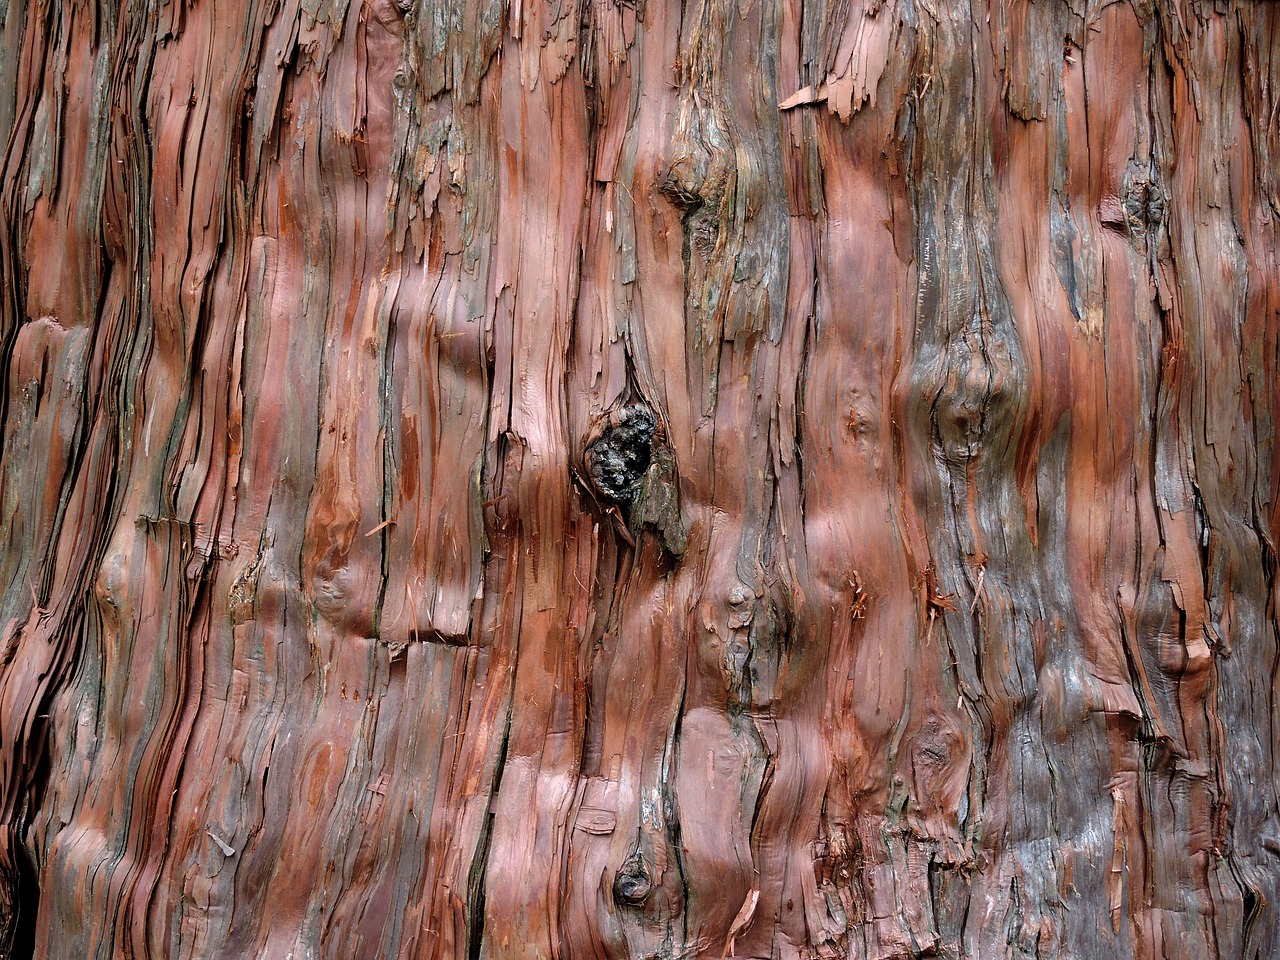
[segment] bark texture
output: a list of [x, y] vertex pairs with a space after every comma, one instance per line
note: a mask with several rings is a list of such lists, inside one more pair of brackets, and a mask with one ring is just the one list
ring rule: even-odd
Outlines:
[[1280, 956], [1276, 544], [1280, 519], [1280, 2], [1192, 0], [0, 0], [0, 415], [0, 951], [24, 958], [567, 958], [1273, 958]]

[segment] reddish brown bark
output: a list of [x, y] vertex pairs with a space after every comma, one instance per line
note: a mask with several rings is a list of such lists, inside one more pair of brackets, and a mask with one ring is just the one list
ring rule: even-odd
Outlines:
[[330, 958], [893, 957], [1270, 958], [1280, 953], [1276, 574], [1280, 297], [1280, 4], [1240, 0], [1119, 2], [443, 0], [12, 1], [0, 7], [0, 369], [4, 370], [0, 524], [0, 950], [19, 957]]

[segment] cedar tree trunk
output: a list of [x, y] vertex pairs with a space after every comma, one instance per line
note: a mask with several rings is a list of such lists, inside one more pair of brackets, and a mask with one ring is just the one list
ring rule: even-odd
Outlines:
[[1280, 516], [1280, 2], [1223, 0], [0, 0], [0, 953], [18, 958], [572, 960], [712, 958], [1272, 960], [1280, 955], [1276, 553]]

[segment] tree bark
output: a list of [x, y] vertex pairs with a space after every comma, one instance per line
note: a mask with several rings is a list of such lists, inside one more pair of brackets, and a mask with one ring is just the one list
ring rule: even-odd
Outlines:
[[1276, 540], [1280, 523], [1280, 3], [1243, 0], [130, 0], [0, 1], [0, 416], [0, 955], [28, 958], [771, 958], [1274, 958], [1280, 955]]

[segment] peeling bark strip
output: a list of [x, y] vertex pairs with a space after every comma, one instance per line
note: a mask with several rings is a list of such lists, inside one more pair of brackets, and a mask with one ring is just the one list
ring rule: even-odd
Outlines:
[[1280, 512], [1280, 4], [1249, 0], [728, 2], [281, 0], [108, 3], [0, 3], [0, 369], [0, 955], [22, 958], [777, 958], [1272, 958], [1280, 955], [1277, 558]]

